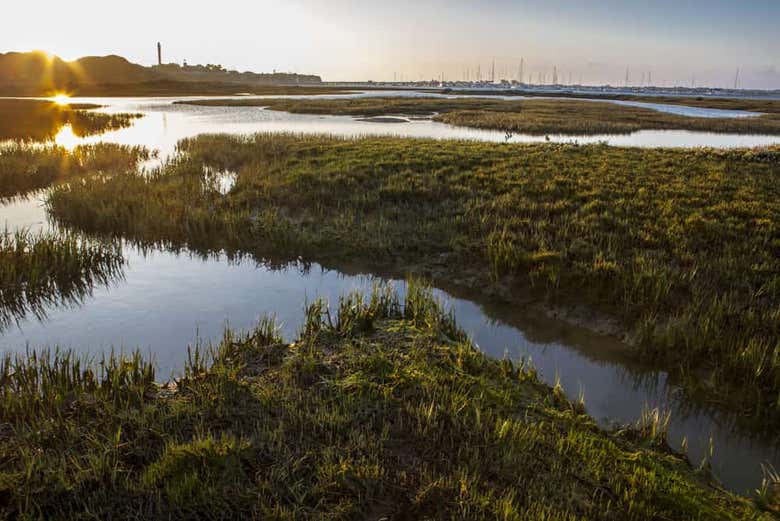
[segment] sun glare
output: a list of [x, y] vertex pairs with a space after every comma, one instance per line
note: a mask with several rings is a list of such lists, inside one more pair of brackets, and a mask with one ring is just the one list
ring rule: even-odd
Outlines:
[[62, 93], [60, 93], [53, 96], [52, 100], [58, 105], [64, 106], [69, 105], [70, 101], [70, 97], [66, 94]]

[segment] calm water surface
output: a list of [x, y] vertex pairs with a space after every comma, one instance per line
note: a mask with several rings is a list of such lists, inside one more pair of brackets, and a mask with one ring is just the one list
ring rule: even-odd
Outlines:
[[[131, 127], [85, 138], [75, 136], [69, 126], [63, 127], [56, 140], [60, 145], [68, 146], [103, 141], [146, 146], [158, 149], [163, 155], [171, 153], [180, 139], [206, 133], [286, 132], [312, 134], [326, 134], [349, 137], [370, 135], [524, 143], [548, 141], [566, 143], [606, 143], [614, 146], [679, 148], [684, 147], [712, 147], [725, 148], [765, 146], [780, 143], [780, 136], [725, 134], [688, 131], [658, 131], [646, 130], [624, 135], [569, 136], [565, 135], [534, 136], [522, 134], [514, 134], [508, 137], [505, 132], [457, 127], [424, 119], [414, 119], [401, 123], [386, 123], [363, 120], [348, 116], [325, 116], [294, 114], [267, 110], [261, 107], [208, 107], [188, 105], [173, 105], [174, 101], [184, 100], [189, 98], [74, 98], [73, 102], [102, 104], [106, 112], [137, 112], [145, 115]], [[705, 112], [712, 117], [741, 117], [756, 115], [745, 111], [730, 111], [647, 103], [618, 101], [614, 103], [638, 105], [683, 115], [702, 116]], [[330, 98], [385, 96], [437, 96], [431, 93], [380, 91], [372, 91], [366, 93], [319, 96], [295, 96], [299, 98]], [[242, 99], [294, 96], [243, 96]]]
[[[188, 346], [197, 340], [218, 342], [226, 325], [239, 330], [250, 329], [264, 314], [276, 314], [286, 339], [293, 339], [302, 319], [304, 303], [321, 297], [332, 303], [351, 290], [367, 290], [378, 279], [367, 274], [346, 273], [316, 265], [304, 266], [293, 264], [279, 270], [249, 259], [234, 262], [219, 256], [204, 259], [192, 254], [161, 251], [142, 252], [126, 243], [124, 278], [108, 287], [98, 287], [81, 305], [50, 309], [45, 320], [28, 319], [0, 333], [0, 352], [58, 346], [92, 354], [114, 349], [140, 349], [154, 356], [163, 378], [180, 371]], [[658, 407], [672, 412], [670, 443], [677, 448], [686, 436], [692, 461], [697, 462], [708, 452], [710, 436], [715, 447], [714, 470], [726, 486], [743, 493], [752, 490], [761, 481], [760, 463], [769, 462], [780, 469], [780, 452], [776, 439], [740, 428], [732, 415], [698, 409], [687, 402], [665, 373], [638, 366], [625, 356], [625, 345], [549, 319], [536, 318], [463, 295], [436, 290], [438, 295], [453, 309], [459, 322], [484, 352], [495, 357], [530, 358], [544, 380], [552, 384], [558, 379], [572, 399], [583, 393], [588, 411], [604, 425], [635, 422], [644, 408]], [[82, 142], [105, 141], [143, 145], [161, 150], [163, 156], [171, 153], [179, 139], [205, 132], [293, 131], [345, 135], [368, 134], [397, 134], [422, 137], [504, 140], [503, 134], [455, 128], [426, 121], [392, 124], [357, 122], [353, 118], [300, 116], [254, 108], [197, 107], [171, 104], [173, 99], [99, 100], [111, 111], [139, 110], [146, 115], [132, 127], [86, 139], [74, 137], [65, 127], [57, 141], [69, 147]], [[44, 208], [45, 193], [0, 204], [0, 228], [52, 229]], [[723, 140], [723, 146], [733, 146], [737, 139], [749, 145], [753, 136], [704, 136], [700, 133], [655, 133], [610, 137], [611, 142], [632, 143], [638, 146], [675, 146], [674, 135], [712, 146], [710, 137]], [[403, 281], [391, 281], [403, 292]]]

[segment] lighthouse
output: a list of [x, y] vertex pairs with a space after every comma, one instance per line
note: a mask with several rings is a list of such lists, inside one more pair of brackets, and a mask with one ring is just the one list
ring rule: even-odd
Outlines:
[[162, 49], [160, 41], [159, 43], [158, 41], [157, 45], [158, 65], [162, 66]]

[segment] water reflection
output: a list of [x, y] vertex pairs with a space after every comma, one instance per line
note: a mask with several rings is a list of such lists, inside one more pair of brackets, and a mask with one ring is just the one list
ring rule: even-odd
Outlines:
[[[283, 132], [313, 134], [325, 134], [350, 137], [370, 135], [444, 139], [457, 139], [496, 142], [507, 142], [505, 132], [458, 127], [423, 119], [417, 119], [389, 124], [383, 121], [345, 116], [322, 116], [295, 114], [266, 110], [260, 107], [207, 107], [172, 103], [185, 98], [110, 98], [84, 99], [78, 102], [99, 102], [105, 107], [100, 110], [109, 114], [130, 112], [144, 114], [143, 118], [134, 120], [129, 127], [114, 130], [98, 135], [76, 138], [76, 143], [94, 143], [102, 141], [131, 145], [143, 145], [160, 151], [163, 157], [172, 154], [178, 140], [206, 133], [222, 133], [245, 134], [260, 132]], [[617, 146], [640, 147], [717, 147], [721, 148], [766, 146], [780, 143], [780, 136], [744, 135], [686, 131], [641, 131], [626, 135], [569, 136], [565, 135], [535, 136], [514, 133], [508, 141], [515, 143], [530, 143], [550, 141], [565, 143], [605, 143]], [[357, 95], [334, 95], [330, 96], [316, 96], [325, 98], [352, 97]], [[393, 93], [375, 92], [360, 95], [387, 95]]]
[[[339, 265], [336, 270], [316, 264], [304, 264], [286, 259], [259, 263], [252, 258], [204, 251], [200, 254], [160, 246], [143, 248], [124, 242], [120, 284], [111, 277], [95, 276], [87, 291], [72, 293], [78, 297], [64, 302], [40, 300], [45, 319], [33, 310], [0, 334], [0, 352], [57, 346], [93, 353], [114, 348], [140, 348], [153, 354], [163, 375], [177, 372], [186, 356], [186, 346], [200, 339], [218, 341], [226, 324], [238, 329], [250, 329], [261, 314], [274, 313], [281, 320], [283, 336], [292, 340], [300, 324], [304, 302], [320, 297], [335, 303], [339, 296], [356, 289], [368, 290], [375, 279]], [[588, 412], [604, 424], [635, 422], [644, 407], [671, 410], [670, 438], [676, 448], [686, 436], [694, 463], [707, 453], [711, 435], [715, 446], [714, 470], [727, 486], [742, 492], [755, 488], [761, 478], [760, 463], [768, 461], [780, 468], [777, 440], [741, 426], [736, 416], [703, 407], [686, 398], [664, 372], [637, 364], [619, 343], [549, 319], [484, 301], [482, 297], [449, 287], [436, 293], [451, 304], [460, 324], [489, 356], [530, 359], [548, 384], [558, 379], [572, 398], [582, 390]], [[102, 100], [109, 112], [141, 112], [146, 115], [129, 127], [82, 139], [63, 127], [55, 140], [68, 148], [80, 143], [106, 141], [161, 149], [162, 157], [173, 152], [179, 139], [209, 132], [247, 133], [260, 131], [322, 133], [351, 135], [374, 134], [505, 141], [505, 133], [457, 128], [429, 121], [413, 120], [393, 125], [358, 121], [350, 117], [325, 117], [287, 114], [255, 108], [202, 107], [171, 105], [172, 99]], [[748, 146], [780, 142], [780, 138], [767, 136], [737, 136], [688, 132], [641, 132], [627, 136], [607, 136], [609, 143], [636, 146]], [[0, 227], [49, 229], [41, 193], [0, 205]], [[204, 172], [204, 186], [224, 193], [232, 188], [231, 172]], [[536, 141], [540, 138], [514, 135], [512, 141]], [[603, 138], [576, 138], [581, 143]], [[564, 136], [551, 136], [555, 140], [571, 139]], [[403, 290], [403, 281], [393, 281]]]
[[45, 207], [45, 198], [48, 190], [38, 190], [10, 198], [0, 199], [0, 229], [4, 230], [13, 231], [24, 229], [33, 232], [37, 232], [50, 229], [50, 225]]
[[203, 183], [204, 189], [214, 191], [224, 196], [228, 194], [233, 188], [238, 178], [238, 172], [226, 170], [217, 170], [208, 166], [203, 167], [204, 172]]
[[112, 111], [97, 111], [101, 103], [77, 103], [73, 100], [61, 103], [46, 99], [16, 98], [0, 98], [0, 140], [52, 141], [67, 125], [73, 135], [80, 136], [94, 135], [129, 126], [137, 115]]
[[[178, 372], [186, 355], [186, 346], [198, 340], [218, 341], [225, 326], [248, 331], [261, 315], [274, 313], [280, 321], [284, 338], [293, 339], [301, 324], [304, 303], [321, 297], [335, 304], [340, 296], [354, 290], [369, 291], [377, 278], [354, 271], [350, 274], [340, 270], [284, 259], [269, 263], [259, 262], [248, 256], [228, 256], [216, 253], [143, 249], [124, 243], [124, 282], [114, 286], [97, 287], [78, 309], [54, 307], [42, 323], [31, 317], [5, 332], [0, 339], [2, 351], [22, 351], [28, 346], [58, 346], [93, 353], [118, 348], [130, 349], [138, 347], [154, 355], [162, 376]], [[779, 466], [780, 457], [772, 439], [739, 428], [734, 417], [691, 405], [664, 373], [637, 364], [626, 356], [624, 345], [542, 317], [529, 316], [522, 311], [512, 311], [490, 303], [481, 305], [449, 288], [435, 292], [451, 306], [460, 324], [488, 356], [530, 359], [548, 384], [559, 378], [566, 392], [575, 398], [582, 390], [588, 412], [604, 425], [635, 422], [644, 407], [671, 410], [670, 436], [672, 445], [679, 448], [684, 436], [688, 438], [690, 458], [696, 463], [707, 453], [712, 435], [716, 450], [714, 470], [727, 485], [743, 492], [756, 485], [760, 477], [760, 462], [769, 461]], [[392, 277], [387, 279], [403, 293], [405, 283]]]
[[81, 138], [75, 134], [71, 125], [67, 124], [60, 128], [54, 138], [55, 144], [64, 148], [70, 151], [83, 141], [83, 138]]
[[22, 230], [13, 234], [7, 232], [0, 234], [0, 290], [0, 333], [14, 324], [18, 327], [27, 318], [32, 317], [43, 323], [51, 309], [62, 307], [73, 308], [83, 303], [93, 292], [96, 287], [109, 287], [123, 279], [124, 256], [118, 244], [95, 241], [69, 236], [58, 236], [43, 233], [35, 234]]

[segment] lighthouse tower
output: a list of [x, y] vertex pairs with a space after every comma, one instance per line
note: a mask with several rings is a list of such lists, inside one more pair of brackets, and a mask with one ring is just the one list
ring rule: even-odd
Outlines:
[[162, 65], [162, 49], [160, 41], [159, 43], [158, 41], [157, 45], [158, 65]]

